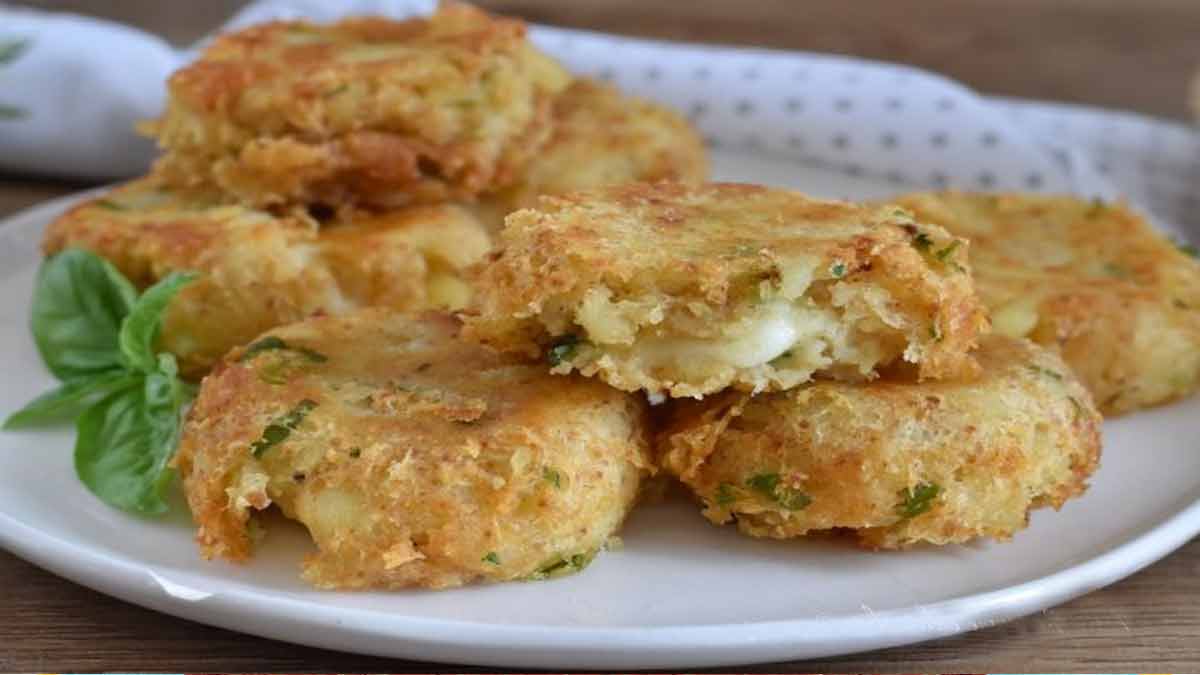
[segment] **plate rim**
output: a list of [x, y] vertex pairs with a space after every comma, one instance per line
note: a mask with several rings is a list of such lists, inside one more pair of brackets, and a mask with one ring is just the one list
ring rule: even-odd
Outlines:
[[[784, 620], [643, 628], [492, 624], [394, 615], [383, 610], [349, 609], [289, 598], [241, 584], [236, 593], [188, 593], [150, 567], [120, 554], [106, 554], [104, 549], [76, 544], [30, 526], [0, 510], [0, 547], [55, 575], [126, 602], [191, 621], [266, 638], [327, 649], [451, 664], [545, 668], [609, 669], [711, 667], [825, 657], [910, 644], [966, 632], [1020, 618], [1112, 584], [1164, 558], [1200, 534], [1200, 496], [1192, 496], [1149, 529], [1131, 532], [1095, 555], [1053, 573], [1010, 586], [955, 597], [933, 603], [878, 611]], [[106, 187], [69, 194], [26, 207], [0, 220], [0, 235], [61, 210]]]

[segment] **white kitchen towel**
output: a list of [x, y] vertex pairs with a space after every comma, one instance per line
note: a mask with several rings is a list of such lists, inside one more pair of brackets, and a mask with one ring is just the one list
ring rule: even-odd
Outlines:
[[[1200, 227], [1200, 210], [1182, 208], [1193, 201], [1200, 165], [1200, 137], [1191, 129], [1131, 115], [989, 99], [936, 74], [902, 66], [819, 54], [667, 43], [547, 27], [533, 27], [532, 40], [577, 73], [612, 81], [624, 90], [661, 101], [686, 113], [715, 148], [777, 155], [802, 163], [888, 180], [900, 190], [943, 187], [1076, 193], [1085, 196], [1124, 197], [1155, 212], [1160, 219]], [[162, 105], [166, 75], [195, 56], [198, 47], [177, 52], [158, 39], [124, 26], [70, 15], [42, 13], [0, 6], [0, 44], [23, 42], [25, 51], [0, 67], [0, 105], [18, 109], [18, 114], [0, 119], [0, 169], [110, 179], [143, 172], [152, 153], [130, 132], [134, 121], [155, 116]], [[259, 0], [232, 17], [226, 29], [272, 19], [303, 18], [326, 21], [348, 14], [379, 14], [396, 18], [433, 11], [434, 0]], [[1113, 127], [1130, 137], [1113, 137]]]

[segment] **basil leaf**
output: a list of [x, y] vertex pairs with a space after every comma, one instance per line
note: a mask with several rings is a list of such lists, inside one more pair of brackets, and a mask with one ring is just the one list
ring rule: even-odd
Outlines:
[[21, 39], [7, 40], [0, 43], [0, 65], [4, 65], [14, 61], [22, 55], [29, 46], [30, 42], [28, 39], [20, 38]]
[[120, 353], [126, 365], [146, 373], [154, 372], [158, 365], [158, 359], [154, 350], [154, 344], [161, 329], [164, 312], [171, 301], [183, 287], [195, 279], [195, 274], [173, 272], [146, 290], [136, 302], [121, 324], [119, 334]]
[[67, 381], [120, 368], [123, 364], [118, 346], [118, 337], [122, 321], [130, 312], [137, 298], [137, 291], [110, 263], [92, 253], [79, 249], [68, 249], [45, 261], [40, 269], [33, 299], [32, 330], [39, 352], [50, 371], [61, 380]]
[[134, 381], [136, 376], [124, 370], [116, 370], [66, 382], [56, 389], [46, 393], [33, 400], [20, 410], [10, 415], [3, 424], [3, 429], [14, 429], [42, 425], [71, 420], [76, 417], [87, 407], [116, 390], [130, 386]]
[[155, 372], [137, 377], [135, 385], [112, 394], [80, 416], [77, 425], [78, 435], [75, 448], [75, 466], [78, 477], [95, 495], [111, 506], [142, 514], [161, 514], [168, 509], [161, 493], [174, 474], [166, 466], [176, 446], [181, 426], [180, 410], [185, 396], [178, 380], [162, 373]]

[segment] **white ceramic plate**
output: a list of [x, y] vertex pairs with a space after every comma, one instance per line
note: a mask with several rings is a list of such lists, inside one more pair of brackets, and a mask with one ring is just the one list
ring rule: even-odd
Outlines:
[[[298, 526], [273, 522], [259, 558], [246, 567], [201, 561], [193, 544], [191, 525], [181, 502], [168, 519], [140, 520], [100, 505], [75, 479], [71, 463], [71, 431], [0, 433], [0, 545], [56, 573], [119, 598], [181, 617], [272, 638], [349, 651], [448, 662], [561, 669], [681, 668], [826, 656], [902, 644], [959, 633], [1034, 612], [1118, 580], [1169, 553], [1200, 531], [1200, 397], [1105, 424], [1104, 460], [1089, 492], [1059, 512], [1039, 511], [1012, 543], [924, 549], [899, 553], [867, 553], [841, 543], [818, 540], [784, 543], [752, 540], [708, 524], [689, 503], [666, 503], [639, 509], [624, 529], [625, 550], [602, 554], [584, 574], [547, 582], [508, 584], [440, 592], [335, 593], [311, 591], [297, 577], [297, 563], [310, 545]], [[68, 198], [27, 211], [0, 225], [0, 413], [6, 414], [52, 385], [27, 331], [27, 318], [41, 228], [72, 201]], [[717, 154], [718, 177], [792, 186], [832, 198], [887, 195], [888, 186], [760, 157]]]

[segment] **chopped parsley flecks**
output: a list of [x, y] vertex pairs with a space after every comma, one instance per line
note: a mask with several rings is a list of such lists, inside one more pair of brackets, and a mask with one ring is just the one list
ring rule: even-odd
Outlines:
[[771, 360], [769, 363], [773, 366], [782, 362], [792, 357], [793, 353], [789, 350], [780, 354]]
[[830, 274], [835, 278], [839, 279], [845, 276], [847, 272], [846, 264], [842, 261], [838, 260], [831, 265], [829, 269]]
[[752, 476], [745, 482], [748, 487], [768, 497], [787, 510], [795, 511], [804, 509], [812, 502], [811, 498], [801, 491], [782, 484], [778, 473], [765, 473]]
[[94, 201], [94, 205], [98, 206], [105, 209], [115, 211], [124, 211], [129, 209], [125, 206], [112, 200], [100, 198]]
[[482, 561], [494, 565], [500, 565], [500, 560], [498, 555], [495, 551], [491, 551], [482, 557]]
[[596, 551], [577, 554], [569, 556], [557, 557], [540, 566], [537, 571], [527, 577], [528, 580], [541, 580], [563, 576], [581, 571], [587, 567], [595, 557]]
[[1063, 381], [1063, 375], [1059, 372], [1034, 364], [1028, 366], [1030, 371], [1050, 378], [1059, 381]]
[[935, 257], [942, 262], [947, 262], [958, 248], [962, 242], [955, 240], [945, 247], [939, 250], [935, 253]]
[[261, 437], [252, 444], [250, 449], [254, 457], [259, 457], [269, 449], [285, 441], [312, 410], [316, 408], [318, 404], [314, 401], [305, 398], [284, 415], [270, 423], [264, 430]]
[[582, 341], [577, 335], [572, 334], [569, 334], [558, 337], [547, 352], [547, 360], [552, 367], [571, 360], [574, 356], [578, 348]]
[[360, 457], [362, 453], [362, 449], [359, 447], [352, 447], [349, 452], [349, 456], [356, 459]]
[[280, 350], [293, 352], [301, 355], [311, 362], [318, 363], [325, 363], [328, 359], [325, 355], [305, 347], [294, 346], [275, 336], [266, 336], [248, 346], [238, 360], [242, 362], [252, 359], [262, 352]]
[[561, 473], [557, 469], [547, 466], [543, 468], [542, 476], [545, 481], [552, 485], [557, 489], [562, 489], [563, 478]]
[[932, 339], [936, 342], [942, 341], [943, 337], [940, 326], [936, 320], [930, 326], [930, 335]]
[[1126, 268], [1114, 263], [1105, 263], [1103, 266], [1103, 270], [1107, 275], [1119, 278], [1127, 278], [1130, 274]]
[[907, 519], [913, 518], [929, 511], [932, 507], [941, 490], [940, 486], [934, 483], [922, 482], [913, 487], [906, 488], [899, 493], [903, 500], [897, 509], [902, 518]]
[[923, 252], [928, 252], [931, 248], [933, 244], [933, 241], [926, 233], [918, 231], [913, 237], [912, 244], [919, 250]]
[[716, 493], [715, 502], [718, 506], [723, 507], [731, 505], [737, 501], [736, 489], [734, 485], [728, 482], [719, 484]]

